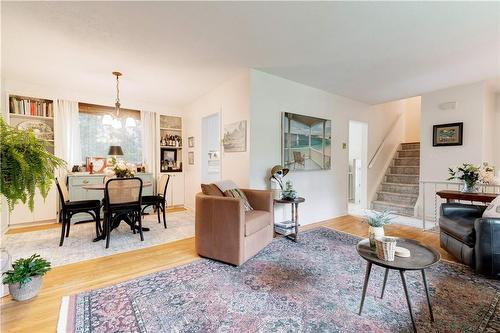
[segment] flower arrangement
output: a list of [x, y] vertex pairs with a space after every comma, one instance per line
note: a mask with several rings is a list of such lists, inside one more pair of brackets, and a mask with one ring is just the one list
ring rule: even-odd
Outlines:
[[124, 161], [119, 161], [114, 157], [113, 156], [110, 163], [111, 169], [116, 176], [116, 177], [121, 178], [129, 178], [134, 176], [136, 168], [133, 164], [127, 163]]
[[465, 163], [461, 165], [454, 168], [449, 168], [449, 176], [447, 180], [460, 180], [464, 182], [464, 187], [462, 191], [467, 192], [472, 192], [476, 191], [476, 185], [479, 183], [487, 184], [491, 184], [495, 182], [494, 171], [492, 167], [485, 163], [481, 166], [476, 165], [468, 163]]

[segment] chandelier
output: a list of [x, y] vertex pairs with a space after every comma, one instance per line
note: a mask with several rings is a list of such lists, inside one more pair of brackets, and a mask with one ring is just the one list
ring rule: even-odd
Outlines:
[[[121, 107], [119, 96], [119, 77], [122, 76], [122, 73], [116, 71], [111, 73], [116, 77], [116, 90], [115, 111], [114, 116], [111, 114], [107, 114], [103, 116], [102, 120], [102, 124], [111, 126], [116, 129], [122, 128], [122, 122], [119, 116], [120, 112], [120, 105]], [[125, 127], [136, 127], [136, 121], [131, 117], [127, 117], [125, 121]]]

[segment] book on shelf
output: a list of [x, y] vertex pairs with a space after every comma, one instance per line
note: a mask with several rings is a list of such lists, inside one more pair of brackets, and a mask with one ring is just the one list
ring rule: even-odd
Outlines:
[[9, 112], [12, 114], [24, 115], [44, 117], [53, 117], [53, 102], [46, 100], [37, 100], [26, 98], [17, 97], [11, 96], [9, 99]]

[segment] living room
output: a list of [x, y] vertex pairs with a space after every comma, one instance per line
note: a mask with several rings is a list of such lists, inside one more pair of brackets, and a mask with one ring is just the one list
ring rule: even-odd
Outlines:
[[[499, 241], [500, 148], [500, 3], [384, 3], [112, 2], [76, 3], [54, 2], [2, 2], [2, 204], [2, 270], [4, 281], [1, 327], [5, 332], [154, 331], [270, 331], [499, 332]], [[352, 122], [365, 126], [358, 155], [353, 160]], [[8, 147], [20, 149], [10, 138], [29, 146], [34, 156], [21, 149], [28, 163], [12, 169], [19, 161]], [[38, 264], [40, 271], [22, 272], [21, 265]], [[39, 192], [50, 183], [45, 199]], [[40, 187], [32, 192], [32, 180]]]

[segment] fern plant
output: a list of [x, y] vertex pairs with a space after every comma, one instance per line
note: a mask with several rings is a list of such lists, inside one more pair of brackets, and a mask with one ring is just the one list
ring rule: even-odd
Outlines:
[[38, 139], [32, 131], [27, 131], [19, 130], [10, 126], [0, 116], [0, 192], [7, 200], [9, 211], [12, 211], [17, 202], [28, 203], [29, 210], [33, 211], [34, 207], [34, 198], [36, 189], [38, 189], [44, 199], [46, 198], [55, 178], [54, 172], [57, 168], [66, 166], [65, 162], [48, 151], [47, 148], [48, 143]]
[[34, 254], [28, 258], [21, 258], [15, 261], [12, 266], [12, 269], [3, 273], [4, 276], [2, 282], [5, 284], [12, 284], [19, 283], [21, 287], [25, 284], [31, 281], [32, 277], [43, 276], [50, 270], [51, 266], [50, 262], [42, 258], [38, 254]]

